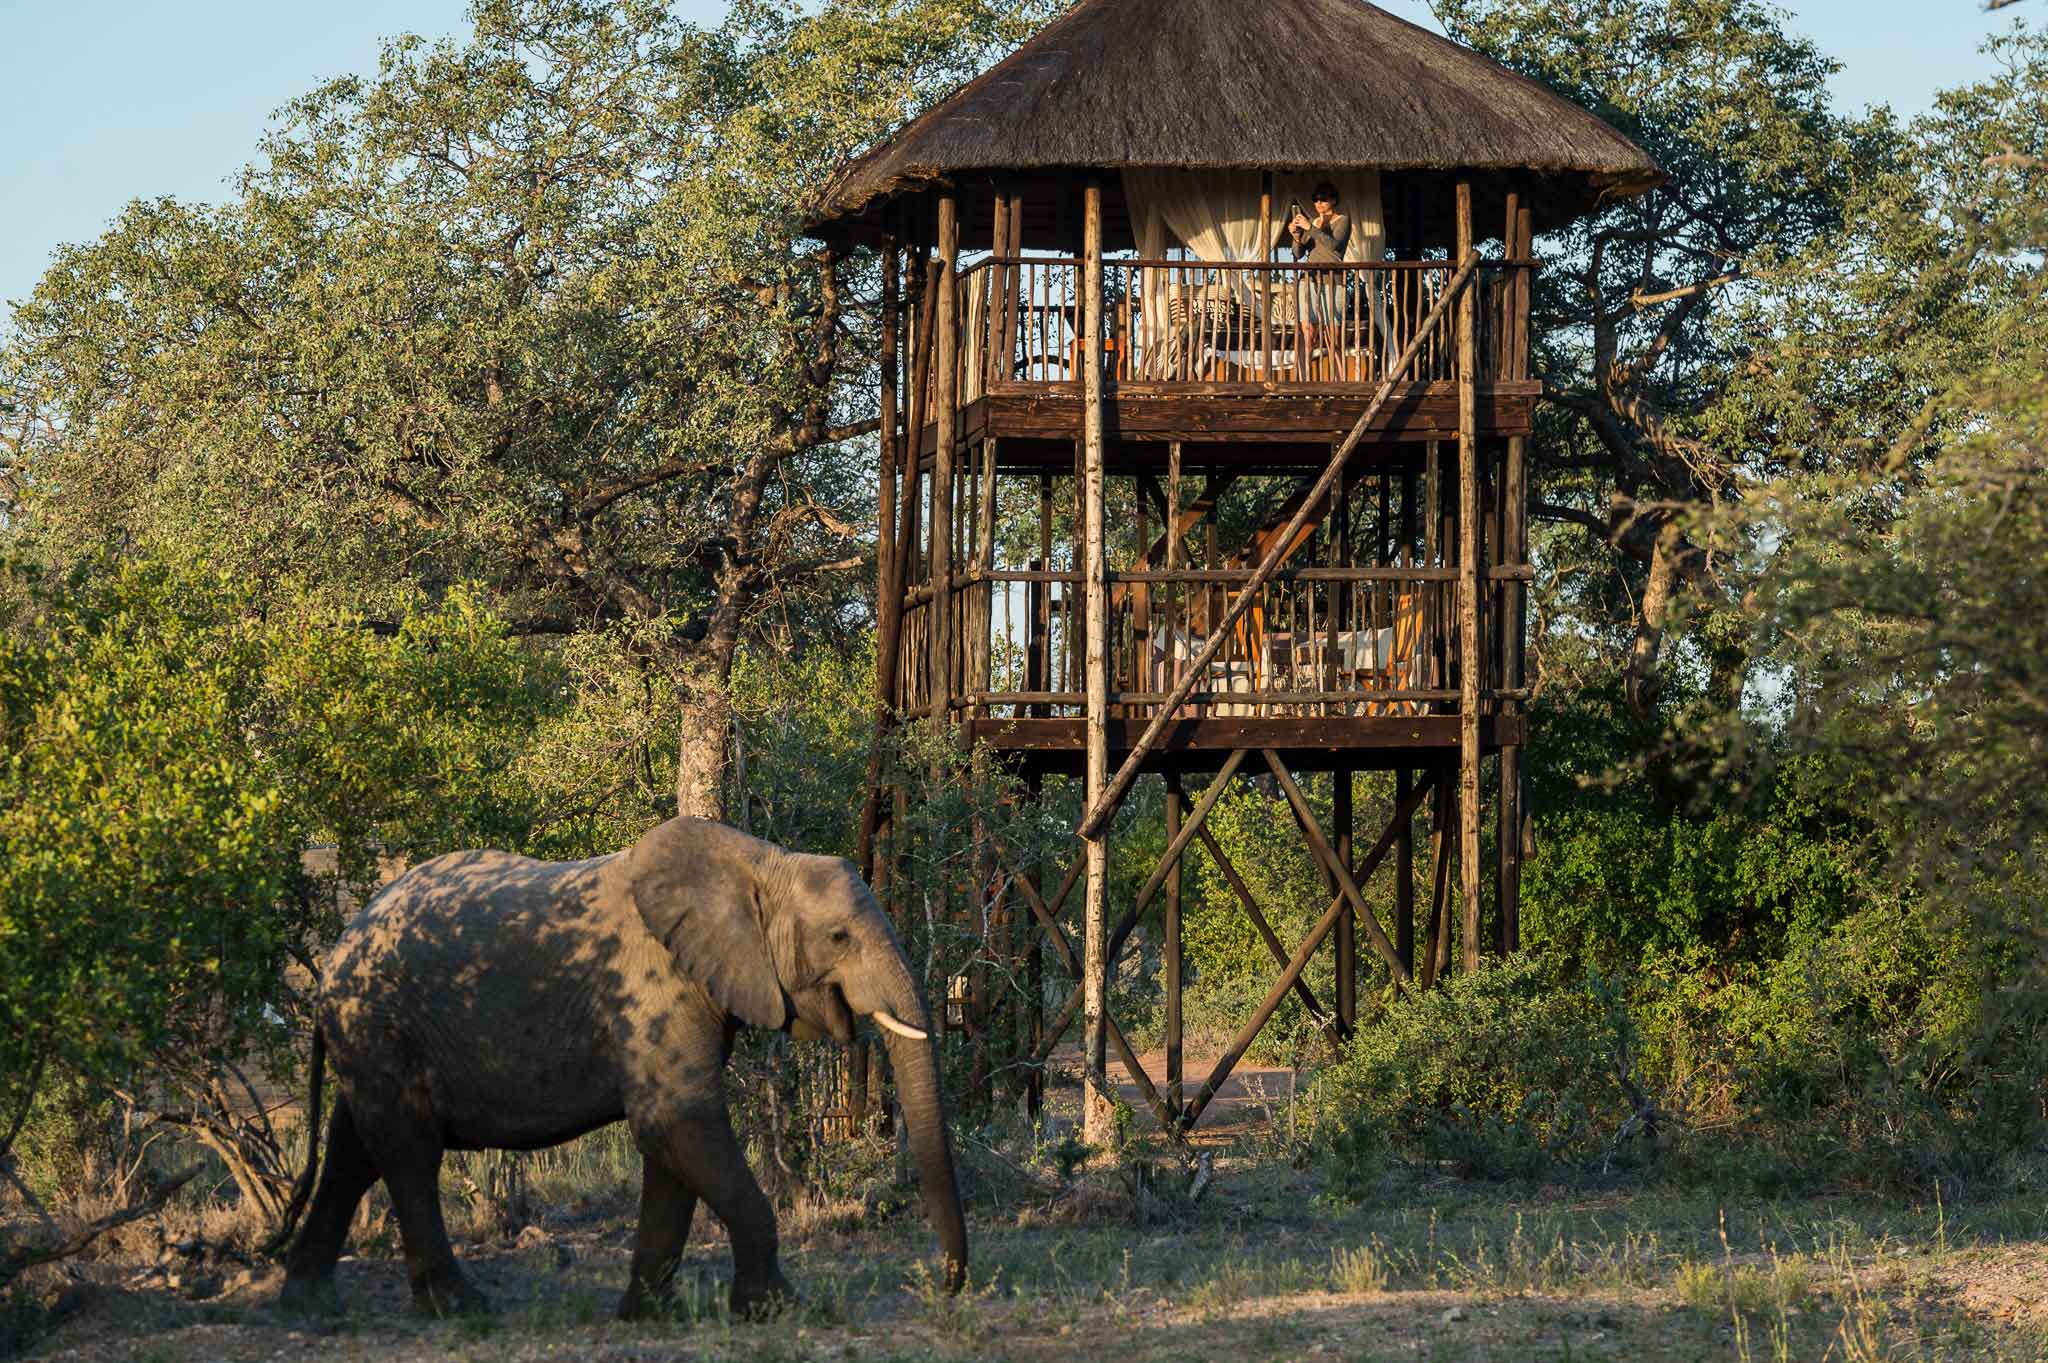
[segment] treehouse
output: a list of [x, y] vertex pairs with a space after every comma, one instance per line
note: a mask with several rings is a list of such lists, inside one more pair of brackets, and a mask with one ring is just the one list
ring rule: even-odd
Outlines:
[[[987, 846], [980, 905], [1029, 907], [1010, 941], [1033, 964], [1048, 946], [1074, 980], [1068, 1006], [1048, 1017], [1030, 990], [1018, 1055], [1042, 1063], [1077, 1014], [1095, 1083], [1113, 1046], [1163, 1125], [1185, 1130], [1289, 991], [1340, 1035], [1355, 1019], [1360, 934], [1397, 987], [1425, 987], [1450, 966], [1516, 945], [1524, 722], [1525, 446], [1539, 389], [1529, 367], [1533, 236], [1662, 179], [1647, 155], [1595, 117], [1488, 59], [1357, 0], [1088, 0], [854, 164], [829, 187], [813, 231], [832, 246], [877, 246], [883, 259], [879, 705], [885, 722], [935, 717], [1019, 768], [1034, 791], [1051, 775], [1086, 782], [1074, 858]], [[1180, 1066], [1180, 858], [1197, 840], [1225, 874], [1273, 955], [1275, 985], [1198, 1093], [1186, 1099]], [[1302, 943], [1282, 943], [1203, 822], [1231, 781], [1257, 775], [1285, 796], [1331, 893], [1330, 909]], [[1158, 910], [1168, 1037], [1163, 1085], [1139, 1068], [1103, 1003], [1104, 983], [1141, 919]], [[1106, 868], [1112, 817], [1148, 773], [1165, 780], [1166, 853], [1133, 903], [1109, 904]], [[1353, 776], [1362, 770], [1394, 773], [1393, 814], [1357, 856]], [[972, 972], [944, 1012], [984, 1050], [999, 1027]], [[1428, 805], [1434, 891], [1417, 923], [1413, 823]], [[1337, 954], [1334, 999], [1312, 998], [1303, 967], [1328, 940]], [[879, 776], [863, 827], [865, 847], [880, 846], [896, 802]], [[1360, 886], [1392, 855], [1391, 904], [1370, 903]], [[1329, 772], [1328, 829], [1298, 777]], [[1483, 815], [1497, 820], [1493, 875], [1481, 866]], [[1082, 888], [1078, 946], [1065, 904]]]

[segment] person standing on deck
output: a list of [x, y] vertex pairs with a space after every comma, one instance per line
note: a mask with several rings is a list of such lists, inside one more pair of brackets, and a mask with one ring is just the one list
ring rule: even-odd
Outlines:
[[[1323, 180], [1313, 188], [1313, 218], [1297, 209], [1287, 224], [1296, 260], [1319, 264], [1340, 264], [1344, 262], [1352, 228], [1348, 217], [1338, 211], [1338, 192], [1332, 183]], [[1306, 376], [1308, 363], [1323, 344], [1326, 330], [1334, 327], [1336, 335], [1341, 335], [1342, 324], [1340, 280], [1336, 271], [1305, 272], [1297, 286], [1297, 373]]]

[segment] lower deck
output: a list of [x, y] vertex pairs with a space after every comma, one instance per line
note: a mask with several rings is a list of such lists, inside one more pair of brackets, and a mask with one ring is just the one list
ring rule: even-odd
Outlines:
[[[1143, 765], [1142, 771], [1180, 773], [1216, 770], [1231, 751], [1273, 750], [1289, 769], [1304, 771], [1363, 771], [1414, 768], [1458, 758], [1461, 720], [1454, 714], [1290, 718], [1212, 716], [1174, 721]], [[1081, 776], [1085, 767], [1086, 721], [1082, 718], [1025, 718], [968, 719], [964, 737], [1014, 760], [1027, 772]], [[1480, 743], [1484, 755], [1526, 743], [1526, 718], [1519, 713], [1481, 716]], [[1132, 749], [1150, 721], [1136, 718], [1110, 718], [1105, 724], [1110, 764], [1119, 764]]]

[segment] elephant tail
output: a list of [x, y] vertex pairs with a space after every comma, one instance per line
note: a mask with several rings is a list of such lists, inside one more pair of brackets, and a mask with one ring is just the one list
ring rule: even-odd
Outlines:
[[310, 1061], [310, 1089], [306, 1121], [307, 1139], [305, 1166], [294, 1186], [276, 1232], [263, 1248], [264, 1255], [275, 1255], [289, 1243], [314, 1188], [321, 1132], [325, 1045], [323, 1030], [316, 1024], [313, 1033]]

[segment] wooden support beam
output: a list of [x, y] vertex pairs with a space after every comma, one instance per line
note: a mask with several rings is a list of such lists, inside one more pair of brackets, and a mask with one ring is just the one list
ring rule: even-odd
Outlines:
[[[1519, 888], [1523, 842], [1523, 764], [1520, 744], [1503, 745], [1499, 760], [1501, 789], [1498, 834], [1500, 878], [1496, 899], [1502, 953], [1519, 950]], [[1508, 567], [1528, 564], [1527, 508], [1529, 499], [1525, 437], [1516, 435], [1507, 440], [1502, 560]], [[1502, 585], [1503, 687], [1518, 688], [1524, 684], [1527, 591], [1518, 580]], [[1520, 378], [1528, 372], [1528, 310], [1532, 283], [1529, 267], [1515, 271], [1509, 298], [1509, 351], [1505, 377]], [[1513, 195], [1509, 200], [1509, 257], [1526, 261], [1533, 258], [1532, 212]], [[1502, 706], [1508, 714], [1523, 708], [1517, 702]]]
[[[1092, 180], [1084, 189], [1080, 343], [1083, 399], [1083, 568], [1086, 601], [1085, 688], [1087, 703], [1086, 797], [1090, 810], [1113, 810], [1115, 801], [1107, 798], [1107, 604], [1104, 489], [1104, 431], [1102, 353], [1102, 189]], [[1107, 815], [1082, 830], [1086, 863], [1084, 965], [1084, 1049], [1090, 1073], [1083, 1104], [1083, 1140], [1106, 1149], [1112, 1140], [1113, 1094], [1098, 1082], [1106, 1058], [1107, 918]]]
[[894, 572], [897, 491], [900, 451], [907, 447], [897, 431], [897, 358], [900, 328], [898, 248], [892, 241], [882, 254], [880, 365], [880, 465], [878, 490], [876, 711], [866, 770], [865, 797], [859, 828], [856, 865], [873, 887], [881, 873], [874, 854], [875, 837], [881, 821], [882, 755], [895, 706], [896, 641], [901, 622], [902, 597], [890, 593]]
[[932, 599], [929, 635], [929, 684], [936, 713], [949, 714], [952, 695], [954, 600], [953, 542], [956, 527], [954, 505], [958, 435], [958, 238], [957, 199], [946, 192], [939, 197], [937, 213], [938, 252], [940, 268], [937, 294], [934, 366], [935, 450], [931, 489], [930, 546]]
[[[1289, 960], [1289, 955], [1254, 897], [1229, 858], [1205, 827], [1199, 834], [1199, 840], [1237, 897], [1248, 918], [1266, 945], [1276, 964], [1285, 969]], [[1332, 1020], [1328, 1011], [1322, 1006], [1305, 979], [1297, 978], [1294, 985], [1295, 992], [1309, 1013], [1320, 1022], [1327, 1024]]]
[[[1183, 972], [1182, 903], [1183, 857], [1175, 859], [1167, 880], [1163, 928], [1165, 1084], [1167, 1108], [1177, 1115], [1183, 1106], [1183, 1033], [1182, 992]], [[1170, 774], [1165, 777], [1165, 823], [1169, 844], [1176, 841], [1183, 818], [1184, 795], [1179, 776]]]
[[[1462, 914], [1462, 966], [1467, 972], [1478, 969], [1480, 941], [1480, 689], [1483, 664], [1480, 641], [1479, 522], [1477, 415], [1477, 311], [1474, 290], [1463, 290], [1458, 303], [1457, 348], [1459, 431], [1459, 589], [1458, 598], [1460, 714], [1460, 886]], [[1456, 186], [1457, 251], [1462, 260], [1472, 250], [1473, 237], [1471, 182], [1460, 180]]]
[[[1347, 1035], [1355, 1028], [1357, 975], [1356, 942], [1356, 909], [1341, 913], [1336, 929], [1335, 957], [1337, 1021], [1343, 1034]], [[1349, 767], [1340, 767], [1333, 775], [1332, 817], [1336, 835], [1335, 860], [1348, 871], [1352, 859], [1354, 774]], [[1395, 957], [1401, 959], [1396, 944]]]
[[[896, 316], [905, 323], [920, 302], [924, 307], [914, 335], [909, 380], [909, 402], [899, 426], [892, 418], [894, 384], [886, 382], [883, 435], [885, 467], [891, 470], [896, 521], [884, 534], [890, 550], [879, 557], [886, 574], [879, 580], [876, 737], [869, 764], [871, 777], [861, 820], [861, 847], [871, 848], [883, 818], [879, 772], [883, 735], [904, 703], [901, 647], [902, 617], [908, 574], [918, 555], [917, 507], [920, 476], [918, 461], [912, 453], [921, 422], [922, 402], [930, 363], [936, 265], [910, 271], [908, 298]], [[869, 873], [868, 859], [862, 856], [863, 873]], [[884, 886], [873, 884], [878, 895], [885, 894]]]
[[[1395, 941], [1397, 954], [1412, 974], [1415, 970], [1414, 867], [1413, 818], [1403, 821], [1397, 838], [1395, 878], [1396, 899], [1395, 920]], [[1406, 802], [1412, 790], [1414, 773], [1405, 765], [1397, 769], [1395, 798], [1397, 806]]]
[[1430, 793], [1432, 810], [1431, 839], [1432, 888], [1429, 924], [1420, 988], [1426, 992], [1441, 979], [1448, 965], [1448, 945], [1450, 933], [1451, 860], [1455, 853], [1454, 787], [1447, 771], [1439, 766], [1422, 785]]
[[[1299, 826], [1317, 858], [1337, 882], [1340, 889], [1339, 909], [1347, 899], [1364, 926], [1370, 943], [1386, 964], [1397, 982], [1406, 985], [1408, 974], [1372, 910], [1365, 901], [1357, 879], [1350, 868], [1339, 860], [1317, 822], [1312, 810], [1277, 753], [1269, 748], [1261, 750], [1265, 760], [1293, 810]], [[1374, 866], [1398, 835], [1398, 822], [1391, 822], [1372, 860]]]
[[[1279, 1005], [1335, 923], [1337, 915], [1351, 893], [1339, 893], [1300, 945], [1252, 1018], [1240, 1029], [1182, 1118], [1183, 1127], [1192, 1127]], [[1358, 876], [1369, 879], [1394, 843], [1398, 821], [1413, 815], [1414, 803], [1395, 810], [1395, 817], [1358, 868]], [[1370, 911], [1363, 911], [1366, 922], [1373, 922]]]
[[1109, 966], [1113, 970], [1124, 944], [1139, 918], [1180, 860], [1187, 845], [1205, 824], [1209, 815], [1227, 789], [1230, 781], [1242, 764], [1246, 755], [1243, 750], [1234, 750], [1226, 758], [1218, 773], [1196, 803], [1188, 820], [1171, 837], [1166, 851], [1111, 934], [1108, 956]]
[[1313, 510], [1320, 508], [1369, 425], [1395, 389], [1395, 376], [1406, 371], [1427, 338], [1442, 324], [1457, 300], [1469, 300], [1469, 287], [1476, 271], [1477, 257], [1468, 251], [1443, 293], [1401, 353], [1362, 414], [1300, 504], [1287, 526], [1276, 536], [1252, 576], [1234, 598], [1204, 644], [1117, 771], [1099, 794], [1092, 794], [1080, 830], [1085, 839], [1103, 828], [1170, 722], [1174, 713], [1207, 674], [1207, 669], [1286, 556], [1298, 545], [1298, 536]]

